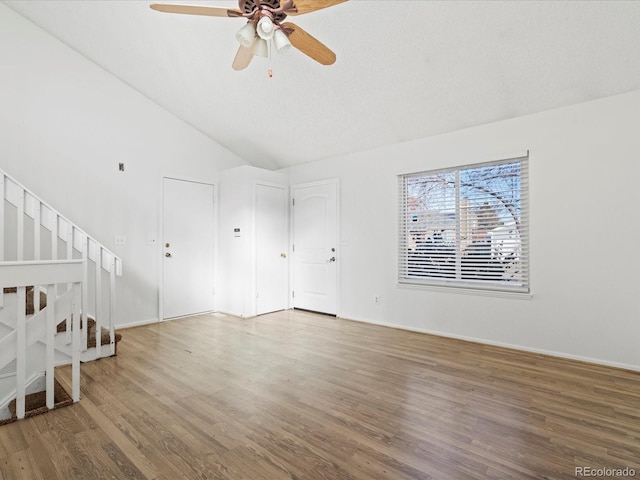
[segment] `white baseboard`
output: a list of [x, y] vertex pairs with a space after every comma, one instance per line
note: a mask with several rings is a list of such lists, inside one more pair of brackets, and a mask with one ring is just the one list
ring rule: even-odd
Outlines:
[[387, 322], [380, 322], [362, 319], [339, 317], [343, 319], [382, 326], [413, 332], [466, 341], [487, 345], [549, 356], [599, 365], [627, 370], [640, 372], [640, 365], [635, 365], [617, 362], [613, 362], [595, 358], [536, 348], [502, 342], [493, 341], [479, 338], [426, 329], [414, 328]]
[[170, 321], [177, 320], [190, 317], [204, 315], [210, 315], [216, 312], [212, 311], [202, 312], [184, 316], [178, 317], [174, 317], [162, 320], [155, 318], [121, 324], [117, 324], [115, 327], [116, 330], [131, 328], [141, 326], [157, 323], [161, 323], [163, 321]]
[[148, 319], [139, 321], [120, 324], [115, 325], [115, 329], [117, 330], [131, 328], [155, 323], [159, 323], [159, 319], [157, 318], [150, 318], [152, 319]]

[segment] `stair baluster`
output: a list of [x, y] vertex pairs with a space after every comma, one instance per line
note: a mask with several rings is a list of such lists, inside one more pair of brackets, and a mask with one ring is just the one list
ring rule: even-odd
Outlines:
[[109, 297], [109, 326], [110, 348], [110, 355], [115, 355], [116, 351], [115, 332], [115, 310], [116, 306], [115, 295], [115, 280], [117, 268], [116, 263], [117, 261], [115, 257], [112, 257], [111, 263], [111, 267], [109, 271], [110, 280]]
[[[5, 216], [5, 176], [3, 172], [0, 172], [0, 225], [3, 229], [3, 232], [0, 236], [0, 262], [4, 261], [4, 238]], [[2, 308], [4, 304], [4, 290], [0, 288], [0, 308]]]
[[25, 394], [26, 360], [26, 311], [21, 306], [26, 304], [26, 288], [20, 285], [17, 289], [17, 303], [18, 307], [17, 311], [16, 332], [16, 415], [18, 419], [23, 419], [25, 415]]
[[96, 350], [96, 356], [100, 357], [102, 352], [101, 346], [102, 342], [101, 327], [102, 329], [102, 291], [101, 293], [102, 285], [102, 248], [96, 243], [94, 243], [95, 249], [95, 293], [94, 297], [95, 301], [95, 306], [94, 313], [95, 311]]
[[19, 262], [24, 259], [24, 196], [25, 190], [19, 187], [17, 195], [17, 241], [16, 247], [17, 249], [16, 258]]
[[[53, 302], [49, 301], [47, 305], [46, 329], [46, 405], [48, 409], [54, 408], [55, 399], [54, 398], [54, 389], [55, 345], [55, 338], [56, 324], [55, 320], [56, 306], [57, 302]], [[57, 299], [55, 284], [49, 284], [46, 288], [47, 299]], [[34, 297], [34, 305], [40, 303]], [[34, 290], [34, 296], [36, 293]]]
[[88, 348], [88, 310], [89, 306], [88, 297], [88, 270], [89, 248], [89, 241], [88, 236], [82, 234], [81, 238], [83, 265], [83, 279], [82, 298], [81, 303], [82, 307], [81, 316], [81, 323], [82, 327], [81, 332], [81, 339], [82, 351], [86, 351]]

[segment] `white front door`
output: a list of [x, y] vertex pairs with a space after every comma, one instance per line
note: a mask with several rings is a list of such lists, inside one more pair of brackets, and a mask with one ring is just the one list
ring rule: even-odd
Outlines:
[[337, 311], [337, 264], [339, 260], [339, 253], [337, 249], [337, 182], [332, 181], [297, 186], [293, 188], [293, 243], [292, 247], [293, 261], [293, 307], [335, 315]]
[[214, 185], [165, 178], [163, 197], [163, 319], [214, 311]]
[[286, 309], [288, 285], [287, 270], [288, 233], [287, 224], [287, 212], [288, 200], [286, 187], [274, 185], [255, 184], [255, 202], [256, 222], [255, 226], [256, 244], [256, 311], [257, 315]]

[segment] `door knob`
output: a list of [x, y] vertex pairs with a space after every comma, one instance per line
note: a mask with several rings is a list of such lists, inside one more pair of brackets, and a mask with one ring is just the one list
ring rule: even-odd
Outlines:
[[167, 252], [166, 254], [165, 252], [165, 257], [170, 258], [172, 257], [171, 253]]
[[283, 258], [286, 258], [286, 253], [282, 253], [279, 255]]
[[335, 257], [331, 257], [329, 260], [329, 262], [334, 262], [336, 261], [336, 257], [334, 256]]

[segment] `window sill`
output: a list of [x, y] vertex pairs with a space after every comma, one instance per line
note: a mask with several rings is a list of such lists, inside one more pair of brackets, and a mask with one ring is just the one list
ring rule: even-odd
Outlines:
[[534, 297], [532, 293], [522, 292], [513, 292], [493, 290], [469, 287], [457, 286], [451, 286], [427, 284], [420, 284], [396, 282], [398, 288], [408, 290], [431, 291], [454, 294], [458, 294], [491, 297], [505, 298], [521, 300], [530, 300]]

